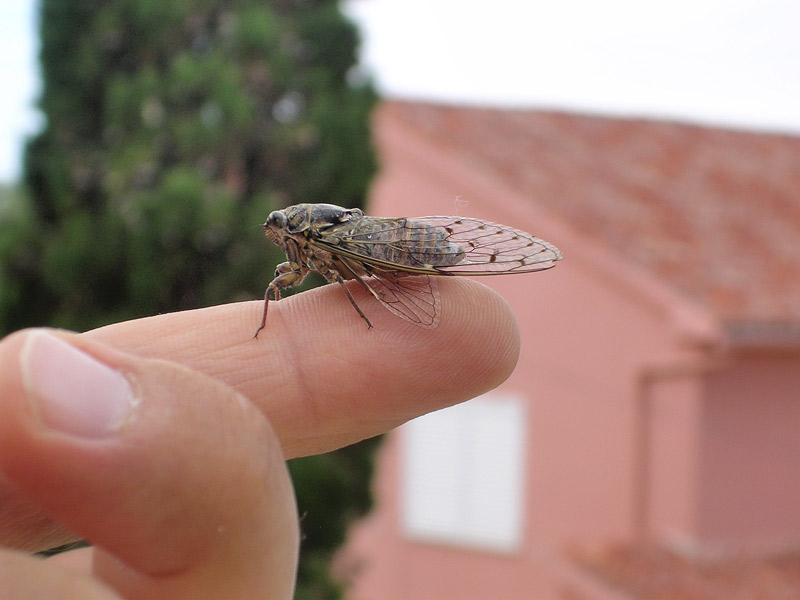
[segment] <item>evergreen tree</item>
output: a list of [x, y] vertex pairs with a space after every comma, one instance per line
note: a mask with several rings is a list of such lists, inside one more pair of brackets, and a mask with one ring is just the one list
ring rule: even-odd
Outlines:
[[37, 223], [25, 252], [37, 257], [13, 274], [27, 285], [24, 301], [5, 327], [47, 323], [81, 330], [128, 318], [239, 299], [259, 297], [279, 255], [268, 256], [259, 228], [269, 211], [292, 203], [325, 201], [348, 206], [361, 205], [376, 164], [369, 139], [368, 116], [375, 99], [370, 86], [353, 83], [358, 33], [342, 16], [335, 0], [212, 1], [186, 0], [43, 0], [41, 15], [44, 131], [27, 146], [25, 169]]
[[[329, 202], [346, 206], [361, 206], [376, 165], [369, 135], [369, 114], [376, 100], [372, 87], [355, 73], [358, 33], [331, 0], [40, 0], [43, 131], [27, 144], [24, 176], [30, 195], [29, 204], [0, 215], [0, 334], [31, 325], [50, 325], [82, 330], [129, 318], [261, 296], [275, 264], [283, 260], [277, 249], [271, 250], [258, 226], [271, 210], [299, 202]], [[342, 542], [347, 522], [368, 508], [369, 444], [292, 463], [291, 468], [305, 521], [298, 598], [337, 598], [340, 592], [326, 574], [332, 552]]]

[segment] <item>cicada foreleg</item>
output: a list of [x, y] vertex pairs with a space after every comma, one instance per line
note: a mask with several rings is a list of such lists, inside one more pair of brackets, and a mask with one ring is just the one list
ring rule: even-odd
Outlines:
[[269, 301], [271, 292], [275, 301], [280, 300], [280, 291], [300, 284], [305, 278], [308, 273], [308, 269], [300, 263], [289, 262], [285, 262], [278, 265], [276, 268], [273, 281], [268, 286], [265, 291], [263, 312], [261, 321], [259, 326], [255, 332], [253, 337], [256, 339], [261, 330], [265, 328]]

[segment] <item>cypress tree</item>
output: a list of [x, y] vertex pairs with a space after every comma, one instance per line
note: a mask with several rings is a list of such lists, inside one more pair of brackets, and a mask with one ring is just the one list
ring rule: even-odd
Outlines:
[[[0, 334], [36, 324], [80, 330], [137, 317], [260, 296], [281, 254], [264, 241], [259, 225], [271, 210], [299, 202], [327, 202], [348, 206], [362, 206], [376, 163], [369, 132], [369, 114], [376, 100], [373, 88], [355, 70], [358, 32], [343, 16], [336, 0], [41, 0], [40, 14], [43, 130], [27, 144], [24, 165], [28, 200], [0, 213]], [[373, 441], [330, 454], [291, 462], [304, 536], [297, 598], [339, 598], [342, 590], [328, 574], [331, 555], [343, 541], [347, 524], [369, 508], [370, 451]]]

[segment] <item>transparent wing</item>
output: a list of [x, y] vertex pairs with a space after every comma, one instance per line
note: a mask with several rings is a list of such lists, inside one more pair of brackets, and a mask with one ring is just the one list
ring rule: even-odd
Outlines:
[[551, 268], [562, 256], [561, 252], [552, 244], [523, 231], [502, 225], [466, 217], [428, 216], [424, 217], [387, 219], [367, 217], [345, 225], [335, 231], [335, 243], [327, 243], [324, 238], [319, 242], [332, 252], [351, 257], [382, 268], [420, 273], [458, 275], [481, 275], [531, 272]]
[[523, 231], [495, 223], [468, 218], [438, 217], [433, 216], [413, 220], [434, 226], [445, 232], [447, 241], [460, 247], [464, 252], [464, 259], [453, 265], [443, 265], [436, 267], [438, 271], [455, 275], [462, 274], [472, 275], [531, 272], [550, 268], [563, 257], [558, 248], [548, 242]]
[[435, 278], [426, 275], [412, 276], [402, 276], [383, 273], [360, 277], [364, 284], [371, 289], [376, 297], [389, 311], [407, 321], [424, 328], [431, 329], [437, 327], [439, 320], [439, 307], [440, 303], [437, 283]]

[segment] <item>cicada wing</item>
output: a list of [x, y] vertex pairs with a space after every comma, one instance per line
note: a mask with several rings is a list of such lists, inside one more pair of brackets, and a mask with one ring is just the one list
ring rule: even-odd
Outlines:
[[432, 329], [438, 326], [440, 314], [440, 300], [437, 282], [435, 278], [427, 275], [399, 276], [389, 273], [382, 273], [360, 277], [364, 284], [371, 289], [376, 297], [390, 312], [407, 321], [426, 329]]
[[464, 217], [430, 216], [424, 217], [390, 219], [365, 217], [354, 224], [347, 224], [336, 230], [336, 244], [329, 244], [324, 238], [318, 241], [326, 250], [387, 270], [396, 270], [419, 274], [480, 275], [533, 272], [550, 268], [563, 257], [561, 252], [552, 244], [523, 231], [495, 223]]
[[460, 247], [464, 254], [463, 258], [455, 264], [444, 264], [433, 267], [440, 273], [454, 275], [481, 275], [531, 272], [552, 268], [563, 256], [559, 249], [552, 244], [521, 230], [490, 222], [464, 217], [445, 217], [434, 216], [416, 218], [412, 221], [436, 227], [445, 234], [445, 238], [449, 244]]

